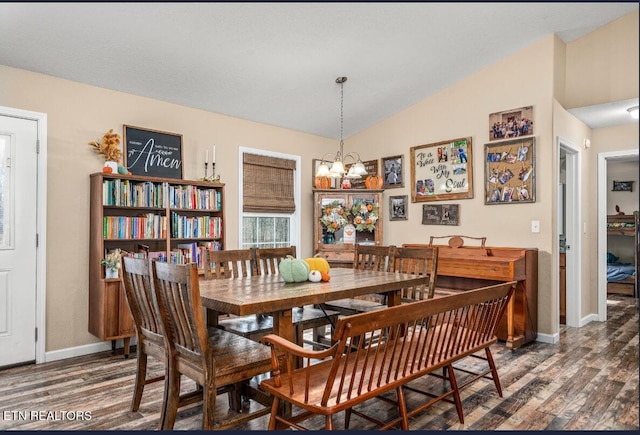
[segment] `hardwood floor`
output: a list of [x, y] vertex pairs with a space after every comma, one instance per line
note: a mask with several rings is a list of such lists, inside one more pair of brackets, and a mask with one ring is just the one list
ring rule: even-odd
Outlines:
[[[562, 328], [559, 344], [552, 345], [535, 342], [512, 351], [499, 344], [491, 347], [499, 371], [504, 397], [499, 397], [491, 380], [482, 379], [462, 391], [465, 425], [460, 424], [453, 404], [441, 402], [410, 420], [411, 429], [446, 430], [639, 430], [638, 308], [636, 299], [614, 295], [608, 302], [608, 322], [592, 322], [581, 328]], [[49, 363], [0, 370], [0, 430], [152, 430], [157, 426], [163, 386], [162, 382], [146, 385], [140, 410], [134, 413], [129, 410], [134, 381], [135, 361], [108, 352]], [[201, 427], [201, 404], [195, 404], [180, 411], [175, 430], [195, 430]], [[373, 400], [366, 405], [375, 411], [378, 417], [395, 416], [395, 410], [383, 401]], [[265, 415], [237, 429], [266, 430], [268, 419]], [[353, 416], [350, 429], [376, 429], [371, 423]], [[419, 380], [422, 387], [439, 388], [443, 382], [434, 378]], [[151, 374], [161, 374], [162, 366], [153, 360], [150, 365]], [[218, 402], [220, 412], [227, 412], [226, 395], [221, 395]], [[322, 428], [323, 418], [312, 419], [315, 429]], [[411, 406], [418, 396], [408, 392], [407, 403]], [[483, 363], [474, 359], [465, 359], [464, 364], [469, 366]], [[191, 380], [184, 383], [185, 392], [195, 387]], [[335, 427], [342, 427], [341, 417], [337, 417]]]

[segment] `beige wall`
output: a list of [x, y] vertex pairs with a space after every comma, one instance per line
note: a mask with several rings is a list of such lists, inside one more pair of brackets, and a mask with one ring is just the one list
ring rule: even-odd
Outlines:
[[[403, 154], [406, 169], [404, 177], [405, 188], [384, 191], [385, 205], [390, 195], [411, 195], [410, 160], [409, 147], [463, 137], [471, 136], [473, 147], [473, 182], [474, 198], [445, 202], [460, 205], [460, 225], [456, 227], [421, 225], [422, 203], [410, 203], [408, 211], [409, 220], [403, 221], [384, 221], [385, 243], [399, 245], [403, 243], [429, 243], [429, 237], [459, 234], [475, 237], [486, 236], [489, 246], [509, 246], [539, 249], [539, 331], [551, 334], [553, 327], [550, 315], [553, 287], [552, 283], [551, 254], [554, 245], [552, 235], [552, 174], [554, 158], [553, 154], [552, 125], [554, 39], [551, 35], [542, 40], [417, 104], [349, 139], [348, 144], [362, 154], [363, 159]], [[489, 114], [499, 111], [533, 105], [536, 161], [536, 203], [486, 206], [484, 202], [484, 145], [489, 142]], [[541, 232], [536, 234], [530, 232], [532, 218], [541, 222]]]
[[629, 99], [638, 97], [639, 83], [639, 13], [635, 11], [567, 45], [566, 56], [566, 96], [558, 95], [558, 99], [567, 109], [600, 104]]
[[[409, 147], [467, 136], [472, 137], [474, 199], [447, 201], [461, 206], [461, 223], [454, 232], [471, 236], [487, 236], [489, 245], [539, 248], [539, 331], [545, 335], [557, 332], [556, 295], [557, 232], [555, 222], [557, 145], [556, 138], [561, 136], [578, 145], [591, 134], [592, 149], [583, 155], [583, 217], [588, 229], [583, 245], [583, 253], [596, 248], [596, 204], [594, 196], [597, 152], [638, 147], [638, 124], [616, 128], [591, 131], [562, 108], [575, 106], [560, 105], [554, 98], [564, 87], [571, 96], [580, 89], [590, 101], [597, 101], [605, 94], [611, 99], [638, 97], [638, 70], [637, 13], [567, 46], [551, 35], [470, 77], [346, 140], [346, 148], [359, 152], [364, 160], [403, 154], [405, 159], [405, 188], [385, 190], [384, 201], [391, 195], [410, 195]], [[89, 227], [88, 190], [89, 174], [101, 170], [102, 162], [86, 144], [111, 128], [121, 132], [122, 123], [183, 134], [185, 168], [184, 178], [200, 177], [204, 150], [215, 142], [217, 149], [217, 169], [226, 185], [227, 229], [227, 247], [237, 247], [237, 209], [238, 146], [242, 146], [286, 153], [293, 149], [302, 157], [302, 186], [302, 256], [310, 255], [312, 243], [310, 229], [312, 223], [311, 184], [311, 159], [335, 150], [337, 141], [270, 126], [6, 67], [0, 65], [0, 105], [48, 114], [48, 169], [47, 336], [46, 351], [68, 348], [99, 341], [87, 332], [88, 238]], [[536, 140], [536, 203], [484, 206], [484, 144], [488, 142], [488, 114], [529, 105], [534, 106], [534, 132]], [[571, 84], [579, 58], [587, 57], [589, 43], [597, 49], [612, 40], [631, 56], [612, 55], [607, 64], [609, 77], [635, 57], [635, 69], [630, 70], [631, 80], [590, 78], [591, 82], [578, 86]], [[453, 233], [451, 227], [421, 226], [421, 204], [410, 204], [408, 221], [384, 222], [385, 243], [428, 242], [430, 235], [447, 235]], [[583, 255], [583, 283], [587, 288], [581, 310], [583, 315], [595, 312], [597, 269], [595, 255]], [[529, 232], [532, 218], [541, 221], [541, 233]], [[626, 42], [630, 35], [636, 39], [635, 47]], [[565, 80], [563, 73], [565, 54], [567, 58]], [[612, 81], [620, 84], [612, 92]]]
[[[122, 134], [123, 124], [183, 134], [184, 178], [193, 179], [203, 175], [204, 150], [215, 142], [217, 154], [217, 171], [226, 185], [227, 247], [238, 247], [238, 147], [242, 146], [291, 154], [293, 149], [301, 157], [304, 188], [301, 205], [303, 228], [312, 222], [311, 177], [311, 160], [335, 149], [336, 141], [320, 137], [194, 109], [11, 68], [0, 66], [0, 105], [48, 114], [48, 155], [47, 264], [46, 351], [58, 350], [99, 341], [88, 332], [88, 290], [89, 174], [101, 171], [103, 161], [86, 143], [99, 138], [111, 127]], [[313, 241], [310, 232], [302, 231], [301, 246], [310, 247]], [[312, 252], [310, 248], [303, 251], [306, 256]]]

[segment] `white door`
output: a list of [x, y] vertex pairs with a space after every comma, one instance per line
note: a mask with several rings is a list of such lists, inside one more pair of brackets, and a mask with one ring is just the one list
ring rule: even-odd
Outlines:
[[0, 116], [0, 350], [0, 367], [26, 362], [35, 361], [36, 349], [36, 235], [37, 231], [36, 220], [37, 156], [36, 144], [37, 140], [37, 121], [7, 116]]

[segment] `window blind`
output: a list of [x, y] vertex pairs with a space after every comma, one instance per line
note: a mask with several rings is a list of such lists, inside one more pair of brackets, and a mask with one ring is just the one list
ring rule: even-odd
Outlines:
[[294, 187], [294, 171], [296, 167], [296, 161], [276, 157], [259, 155], [247, 153], [243, 153], [243, 212], [284, 213], [290, 214], [295, 212]]

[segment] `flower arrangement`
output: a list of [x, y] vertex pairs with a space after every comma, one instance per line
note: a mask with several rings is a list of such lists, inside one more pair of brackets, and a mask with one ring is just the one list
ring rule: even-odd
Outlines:
[[96, 152], [104, 156], [105, 161], [114, 161], [119, 163], [121, 155], [120, 144], [120, 135], [116, 133], [113, 133], [113, 129], [111, 129], [106, 133], [104, 134], [101, 140], [88, 142], [88, 145], [92, 146]]
[[110, 271], [114, 272], [121, 268], [121, 257], [122, 251], [118, 248], [113, 251], [109, 252], [101, 262], [101, 265], [103, 265]]
[[379, 208], [377, 204], [373, 203], [368, 203], [364, 201], [358, 201], [352, 206], [351, 213], [353, 217], [353, 223], [356, 227], [356, 231], [367, 231], [371, 232], [375, 229], [375, 225], [379, 217]]
[[323, 206], [322, 214], [320, 221], [329, 233], [333, 233], [337, 230], [343, 227], [349, 223], [349, 210], [344, 208], [344, 207], [338, 200]]

